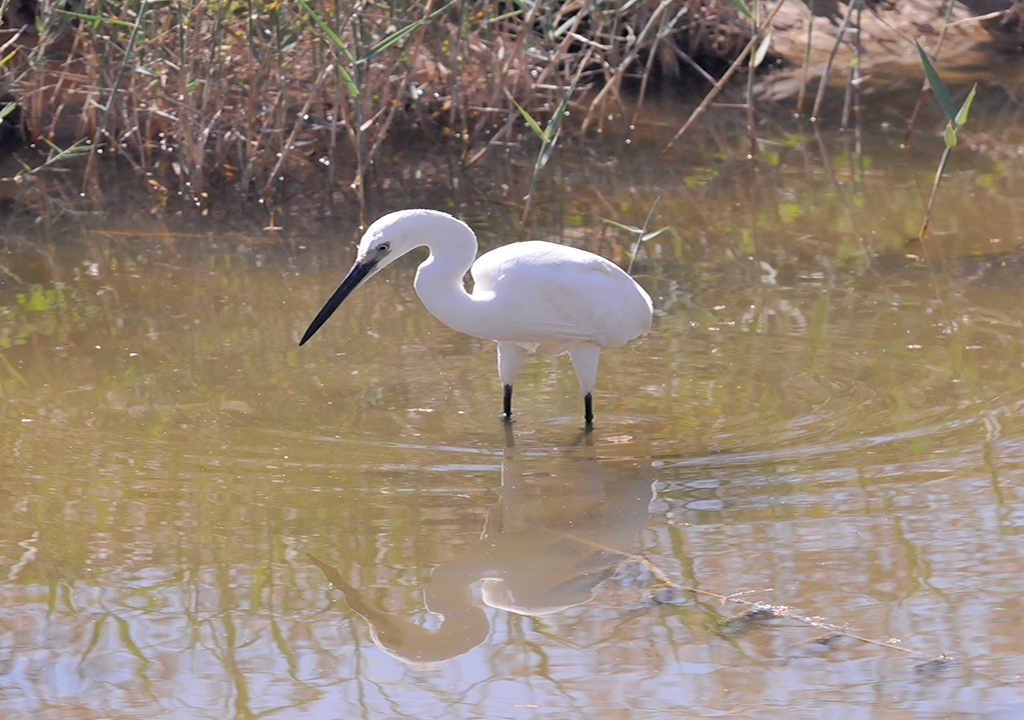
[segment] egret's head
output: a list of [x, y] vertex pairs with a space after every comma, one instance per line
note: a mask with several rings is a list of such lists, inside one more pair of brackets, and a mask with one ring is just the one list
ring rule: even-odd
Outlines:
[[369, 278], [394, 261], [418, 247], [429, 244], [436, 236], [451, 234], [454, 227], [467, 228], [464, 223], [450, 215], [439, 211], [423, 209], [413, 209], [393, 212], [378, 219], [367, 228], [358, 243], [356, 265], [365, 264], [373, 265], [364, 280]]
[[351, 292], [392, 262], [417, 247], [424, 244], [424, 240], [436, 229], [453, 222], [463, 224], [446, 213], [429, 210], [405, 210], [388, 214], [372, 223], [360, 239], [355, 262], [345, 278], [308, 327], [299, 344], [304, 344], [334, 312]]

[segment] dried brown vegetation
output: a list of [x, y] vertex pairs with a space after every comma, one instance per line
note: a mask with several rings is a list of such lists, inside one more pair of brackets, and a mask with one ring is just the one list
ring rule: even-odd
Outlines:
[[[399, 152], [411, 143], [441, 144], [465, 168], [529, 135], [532, 126], [523, 117], [537, 118], [534, 133], [555, 113], [572, 86], [572, 126], [584, 133], [600, 130], [611, 114], [628, 124], [639, 103], [652, 92], [684, 86], [697, 96], [707, 93], [718, 76], [765, 61], [755, 24], [777, 13], [754, 2], [749, 12], [731, 0], [539, 0], [534, 3], [479, 0], [330, 2], [326, 0], [280, 0], [256, 4], [225, 0], [132, 0], [121, 5], [102, 0], [71, 0], [47, 7], [32, 0], [2, 2], [5, 28], [0, 35], [0, 130], [21, 124], [26, 139], [49, 154], [49, 163], [77, 154], [87, 158], [84, 192], [99, 193], [101, 168], [112, 155], [119, 166], [129, 165], [151, 189], [155, 208], [186, 203], [205, 210], [211, 196], [277, 204], [290, 177], [363, 205], [366, 181], [384, 146]], [[748, 110], [751, 147], [753, 142], [752, 110]], [[749, 82], [747, 107], [754, 105]]]
[[675, 79], [708, 57], [724, 64], [750, 34], [734, 5], [717, 0], [539, 3], [468, 2], [336, 3], [293, 1], [262, 4], [184, 0], [114, 3], [86, 0], [54, 8], [40, 18], [38, 38], [30, 27], [6, 31], [3, 47], [16, 51], [3, 69], [8, 101], [16, 100], [28, 138], [66, 148], [78, 141], [95, 169], [103, 151], [133, 165], [158, 194], [169, 198], [181, 193], [197, 205], [217, 186], [229, 185], [249, 199], [274, 200], [278, 179], [315, 168], [359, 198], [370, 166], [388, 136], [446, 142], [465, 165], [471, 165], [524, 129], [516, 102], [541, 120], [561, 100], [574, 77], [580, 78], [574, 104], [586, 110], [585, 123], [599, 124], [627, 82], [647, 87], [650, 80]]

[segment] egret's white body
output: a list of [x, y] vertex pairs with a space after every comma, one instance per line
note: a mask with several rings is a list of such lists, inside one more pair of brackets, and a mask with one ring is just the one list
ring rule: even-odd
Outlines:
[[[430, 255], [418, 268], [413, 286], [428, 310], [451, 329], [498, 342], [498, 366], [505, 393], [504, 418], [510, 418], [512, 386], [526, 353], [569, 354], [585, 400], [585, 421], [589, 425], [592, 419], [591, 400], [596, 381], [600, 348], [621, 345], [650, 330], [653, 307], [649, 295], [624, 271], [608, 260], [587, 251], [543, 241], [520, 242], [500, 247], [476, 258], [477, 240], [469, 226], [448, 214], [430, 210], [404, 210], [384, 216], [370, 226], [359, 242], [356, 261], [346, 278], [307, 329], [300, 343], [305, 343], [328, 318], [352, 290], [391, 262], [417, 247], [426, 246]], [[465, 290], [464, 277], [469, 270], [473, 280], [472, 293]]]

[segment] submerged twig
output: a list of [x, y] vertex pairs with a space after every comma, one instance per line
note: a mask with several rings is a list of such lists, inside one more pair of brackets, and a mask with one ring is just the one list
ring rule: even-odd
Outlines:
[[897, 651], [912, 656], [926, 658], [931, 656], [919, 651], [902, 646], [895, 640], [878, 640], [850, 631], [819, 616], [810, 616], [800, 613], [785, 605], [770, 605], [758, 600], [751, 600], [740, 597], [743, 593], [724, 594], [704, 589], [687, 586], [675, 582], [653, 562], [643, 556], [633, 555], [630, 559], [646, 567], [662, 586], [676, 591], [716, 600], [722, 605], [729, 603], [738, 604], [749, 608], [748, 613], [757, 613], [756, 619], [787, 619], [807, 626], [825, 630], [864, 643]]

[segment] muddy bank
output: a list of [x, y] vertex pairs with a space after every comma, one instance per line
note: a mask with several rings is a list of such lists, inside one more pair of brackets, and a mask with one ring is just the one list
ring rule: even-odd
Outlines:
[[943, 4], [919, 0], [908, 0], [897, 3], [868, 3], [863, 7], [817, 2], [814, 17], [802, 3], [784, 2], [772, 24], [772, 50], [785, 60], [782, 67], [764, 77], [758, 84], [761, 99], [785, 101], [805, 93], [814, 96], [823, 75], [832, 89], [841, 87], [856, 77], [862, 93], [902, 92], [922, 86], [922, 71], [915, 40], [929, 52], [946, 81], [955, 84], [984, 83], [1003, 88], [1010, 96], [1019, 97], [1022, 84], [1018, 61], [1024, 44], [1024, 6], [1019, 2], [980, 0]]

